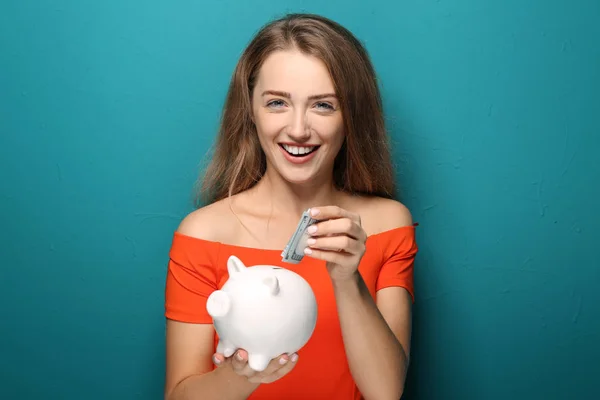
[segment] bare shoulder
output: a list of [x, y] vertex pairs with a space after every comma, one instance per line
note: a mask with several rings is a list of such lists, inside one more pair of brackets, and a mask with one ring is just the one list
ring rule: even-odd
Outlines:
[[405, 226], [409, 226], [413, 224], [413, 219], [410, 210], [403, 204], [396, 200], [373, 196], [374, 197], [358, 197], [356, 203], [356, 209], [361, 218], [362, 224], [366, 232], [370, 235]]
[[371, 199], [372, 204], [370, 211], [377, 215], [377, 217], [383, 225], [387, 229], [411, 225], [413, 224], [412, 214], [408, 208], [402, 203], [396, 200], [376, 197]]
[[217, 241], [221, 240], [228, 229], [234, 222], [230, 211], [228, 199], [224, 199], [202, 207], [188, 214], [181, 222], [176, 231], [187, 236], [199, 238], [204, 240]]

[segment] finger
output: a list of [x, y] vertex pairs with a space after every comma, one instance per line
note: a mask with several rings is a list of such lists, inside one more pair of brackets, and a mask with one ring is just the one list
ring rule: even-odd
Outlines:
[[255, 383], [263, 382], [264, 378], [271, 375], [284, 366], [290, 363], [290, 358], [287, 354], [283, 354], [278, 357], [273, 358], [265, 370], [254, 374], [251, 378], [250, 376], [248, 380]]
[[360, 254], [364, 249], [364, 244], [347, 236], [326, 236], [316, 238], [312, 237], [307, 240], [307, 244], [311, 250], [322, 250], [338, 252], [343, 252], [351, 254]]
[[222, 366], [226, 360], [226, 359], [223, 354], [219, 353], [214, 353], [212, 359], [214, 364], [218, 367]]
[[298, 359], [298, 355], [294, 353], [286, 364], [277, 369], [270, 375], [264, 377], [261, 381], [263, 383], [271, 383], [281, 378], [286, 375], [291, 371], [292, 371], [297, 364]]
[[360, 225], [348, 218], [341, 218], [339, 219], [332, 219], [320, 222], [310, 226], [306, 231], [312, 236], [320, 236], [338, 234], [346, 234], [355, 239], [363, 240], [366, 239], [366, 234]]
[[247, 362], [248, 358], [248, 355], [246, 351], [240, 349], [240, 350], [236, 351], [232, 358], [232, 367], [235, 372], [240, 375], [248, 376], [252, 374], [252, 370], [248, 366]]
[[356, 255], [345, 252], [326, 250], [314, 249], [307, 247], [304, 252], [307, 255], [313, 258], [322, 260], [331, 263], [341, 265], [346, 264], [351, 257], [356, 257]]
[[321, 207], [314, 207], [310, 209], [310, 213], [312, 217], [318, 220], [334, 219], [341, 218], [348, 218], [360, 225], [361, 223], [360, 217], [358, 214], [350, 212], [340, 207], [336, 206], [325, 206]]

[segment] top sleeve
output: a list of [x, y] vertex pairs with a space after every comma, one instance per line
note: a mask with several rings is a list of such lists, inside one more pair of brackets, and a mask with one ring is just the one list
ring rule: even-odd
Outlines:
[[169, 256], [165, 290], [165, 314], [166, 318], [182, 322], [195, 323], [212, 323], [212, 319], [206, 309], [206, 303], [210, 294], [217, 289], [218, 278], [217, 273], [217, 267], [219, 243], [205, 241], [180, 234], [176, 232], [174, 236]]
[[376, 291], [388, 287], [403, 287], [409, 292], [414, 303], [414, 263], [418, 249], [415, 236], [415, 225], [411, 226], [398, 228], [386, 233], [381, 236], [379, 241], [383, 259], [383, 264], [380, 270], [376, 286]]

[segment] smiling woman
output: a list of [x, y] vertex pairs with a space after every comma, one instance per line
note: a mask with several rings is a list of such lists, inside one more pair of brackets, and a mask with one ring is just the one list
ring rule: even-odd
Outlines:
[[[397, 400], [402, 395], [410, 351], [411, 309], [413, 298], [413, 267], [417, 249], [410, 211], [393, 198], [394, 185], [381, 102], [373, 68], [365, 50], [349, 31], [333, 21], [314, 15], [294, 14], [268, 24], [254, 38], [239, 60], [228, 92], [214, 156], [204, 178], [202, 195], [208, 204], [191, 213], [181, 223], [173, 239], [166, 284], [167, 350], [167, 371], [165, 397], [170, 400], [197, 399], [358, 399]], [[311, 285], [317, 299], [318, 315], [314, 335], [297, 354], [282, 354], [271, 361], [265, 371], [253, 371], [248, 364], [248, 354], [242, 347], [229, 357], [217, 351], [217, 339], [206, 306], [208, 297], [228, 280], [226, 261], [233, 254], [249, 265], [267, 264], [295, 271]], [[282, 263], [281, 254], [301, 215], [308, 208], [318, 222], [310, 227], [304, 259], [298, 264]]]
[[[390, 198], [394, 196], [394, 181], [380, 94], [372, 64], [365, 49], [349, 30], [334, 22], [320, 16], [295, 14], [268, 24], [255, 36], [241, 56], [232, 78], [224, 107], [221, 126], [212, 162], [207, 171], [198, 198], [198, 204], [215, 202], [253, 187], [265, 173], [267, 166], [266, 154], [259, 139], [261, 130], [260, 123], [272, 128], [285, 123], [289, 132], [304, 141], [299, 131], [316, 130], [326, 123], [328, 129], [339, 129], [342, 135], [341, 146], [335, 157], [333, 183], [339, 189], [349, 193], [359, 193]], [[286, 114], [280, 118], [258, 118], [267, 113]], [[289, 145], [300, 147], [301, 143], [288, 136]]]
[[329, 181], [334, 162], [344, 140], [343, 117], [327, 67], [319, 58], [308, 56], [295, 48], [273, 52], [264, 62], [258, 73], [253, 93], [253, 117], [259, 141], [266, 157], [266, 162], [283, 180], [300, 184], [306, 182]]
[[[285, 151], [283, 153], [292, 157], [287, 157], [288, 161], [298, 164], [304, 163], [312, 159], [312, 155], [320, 146], [320, 144], [301, 143], [301, 146], [294, 142], [286, 143], [282, 142], [278, 145]], [[336, 98], [335, 94], [324, 94], [320, 95], [312, 95], [308, 97], [308, 101], [324, 100], [328, 99], [331, 101], [318, 101], [314, 108], [323, 112], [333, 112], [337, 110], [335, 106], [332, 103]], [[277, 99], [276, 97], [282, 97], [291, 102], [291, 94], [287, 92], [270, 90], [263, 92], [262, 96], [273, 96], [275, 99], [267, 101], [267, 108], [279, 107], [283, 107], [287, 105], [285, 101]]]

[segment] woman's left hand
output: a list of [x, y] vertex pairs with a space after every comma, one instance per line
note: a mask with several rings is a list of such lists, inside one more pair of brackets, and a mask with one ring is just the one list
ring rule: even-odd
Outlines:
[[361, 220], [359, 215], [335, 206], [311, 207], [311, 217], [319, 221], [307, 229], [310, 236], [307, 242], [306, 254], [314, 258], [324, 260], [331, 278], [334, 282], [340, 282], [354, 278], [357, 274], [358, 266], [365, 252], [367, 235], [361, 225]]

